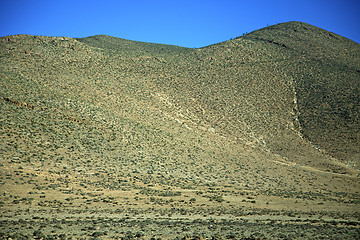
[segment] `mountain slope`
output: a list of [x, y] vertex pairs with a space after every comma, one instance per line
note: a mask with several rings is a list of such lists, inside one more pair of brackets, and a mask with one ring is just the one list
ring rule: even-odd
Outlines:
[[153, 54], [158, 54], [165, 55], [173, 53], [177, 53], [183, 51], [189, 51], [190, 49], [185, 48], [171, 45], [157, 44], [142, 42], [133, 41], [104, 35], [98, 35], [85, 38], [77, 38], [77, 40], [93, 47], [105, 49], [118, 52], [116, 54], [124, 54], [128, 55], [138, 54], [143, 55], [144, 53]]
[[359, 127], [359, 111], [360, 101], [359, 97], [360, 79], [360, 47], [357, 43], [338, 35], [304, 23], [293, 22], [275, 26], [249, 34], [248, 38], [269, 42], [286, 48], [290, 48], [298, 59], [290, 70], [295, 81], [295, 87], [298, 103], [298, 113], [303, 135], [317, 146], [350, 165], [359, 167]]
[[[358, 108], [358, 78], [356, 70], [358, 66], [358, 44], [346, 39], [339, 43], [334, 34], [303, 23], [292, 22], [263, 29], [240, 38], [193, 51], [186, 55], [187, 60], [175, 67], [183, 74], [175, 80], [176, 88], [170, 88], [175, 82], [159, 78], [158, 86], [167, 88], [171, 91], [170, 95], [176, 98], [178, 91], [183, 94], [178, 101], [186, 105], [186, 109], [197, 112], [196, 117], [201, 119], [204, 124], [218, 128], [221, 133], [233, 138], [242, 139], [249, 145], [259, 145], [294, 162], [327, 169], [338, 161], [313, 147], [317, 146], [343, 162], [353, 166], [359, 164], [354, 161], [358, 155]], [[351, 67], [348, 72], [340, 69], [344, 60]], [[316, 43], [322, 35], [324, 39], [321, 44]], [[309, 36], [300, 30], [314, 32]], [[201, 106], [205, 111], [196, 111], [197, 106]], [[187, 100], [196, 98], [196, 104]], [[345, 116], [343, 112], [348, 112], [352, 117]], [[316, 39], [312, 44], [308, 38]], [[345, 51], [333, 50], [337, 47]], [[323, 118], [328, 119], [324, 125]], [[184, 99], [184, 93], [189, 94]], [[304, 35], [303, 40], [299, 40]]]
[[304, 23], [290, 22], [258, 30], [233, 40], [197, 49], [137, 42], [100, 35], [82, 39], [21, 35], [0, 38], [0, 130], [2, 206], [7, 210], [9, 219], [19, 213], [26, 218], [29, 214], [56, 213], [61, 218], [61, 211], [86, 214], [108, 212], [117, 217], [118, 211], [130, 211], [156, 215], [158, 210], [187, 215], [194, 211], [201, 215], [210, 214], [246, 215], [245, 209], [251, 209], [259, 214], [282, 214], [286, 211], [298, 211], [305, 214], [301, 221], [308, 224], [309, 209], [331, 217], [340, 213], [351, 219], [358, 217], [359, 185], [358, 177], [359, 157], [359, 45], [340, 36]]

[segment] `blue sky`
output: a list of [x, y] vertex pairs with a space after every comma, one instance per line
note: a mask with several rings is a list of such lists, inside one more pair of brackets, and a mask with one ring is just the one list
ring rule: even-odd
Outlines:
[[19, 34], [25, 34], [54, 36], [85, 37], [100, 34], [104, 34], [127, 39], [148, 42], [169, 44], [190, 47], [201, 47], [227, 40], [266, 26], [289, 21], [302, 21], [328, 30], [344, 36], [360, 43], [360, 0], [311, 0], [296, 0], [268, 1], [246, 0], [143, 0], [96, 1], [56, 0], [0, 0], [0, 36]]

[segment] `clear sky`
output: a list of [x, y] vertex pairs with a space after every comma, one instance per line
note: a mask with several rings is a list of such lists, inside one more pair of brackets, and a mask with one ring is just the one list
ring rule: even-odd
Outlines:
[[341, 35], [360, 43], [360, 0], [270, 0], [266, 1], [250, 0], [126, 0], [111, 1], [105, 0], [96, 1], [88, 0], [84, 1], [70, 0], [0, 0], [0, 36], [19, 34], [78, 37], [84, 37], [101, 34], [133, 40], [148, 42], [169, 44], [187, 47], [201, 47], [224, 41], [261, 28], [278, 23], [290, 21], [302, 21]]

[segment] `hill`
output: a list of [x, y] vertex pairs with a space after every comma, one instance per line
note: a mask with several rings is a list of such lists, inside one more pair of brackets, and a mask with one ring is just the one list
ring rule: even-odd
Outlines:
[[[343, 237], [356, 236], [359, 224], [359, 112], [360, 45], [331, 32], [301, 22], [289, 22], [261, 29], [232, 40], [197, 49], [131, 41], [103, 35], [77, 39], [58, 37], [19, 35], [0, 38], [1, 174], [2, 233], [4, 237], [45, 236], [61, 237], [60, 235], [104, 237], [127, 236], [172, 238], [183, 234], [185, 228], [189, 236], [202, 233], [205, 238], [236, 235], [245, 237], [264, 238], [297, 237], [305, 226], [308, 232], [320, 237], [330, 233]], [[156, 229], [156, 234], [147, 225], [150, 220]], [[327, 227], [322, 232], [317, 228], [319, 224]], [[160, 230], [163, 223], [170, 231]], [[61, 229], [56, 228], [61, 221]]]

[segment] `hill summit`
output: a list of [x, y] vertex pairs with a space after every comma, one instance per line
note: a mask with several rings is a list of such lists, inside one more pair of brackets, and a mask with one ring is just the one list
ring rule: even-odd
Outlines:
[[[23, 219], [40, 214], [55, 214], [60, 219], [64, 210], [77, 220], [81, 216], [95, 217], [89, 213], [106, 213], [121, 219], [127, 214], [140, 221], [136, 216], [141, 213], [155, 221], [161, 211], [161, 216], [168, 215], [168, 220], [174, 220], [173, 214], [208, 216], [244, 216], [250, 208], [255, 215], [299, 213], [299, 221], [308, 224], [309, 209], [332, 218], [335, 211], [352, 220], [359, 217], [359, 123], [360, 45], [334, 33], [300, 22], [288, 22], [264, 28], [231, 40], [197, 49], [132, 41], [104, 35], [80, 38], [15, 35], [0, 38], [0, 127], [2, 205], [8, 214], [3, 216], [5, 222], [19, 214]], [[41, 225], [42, 219], [32, 218], [28, 223]], [[42, 231], [51, 236], [52, 224]], [[72, 232], [73, 236], [81, 237], [84, 232]], [[31, 230], [25, 228], [20, 234], [28, 234]], [[65, 226], [63, 232], [72, 230]]]

